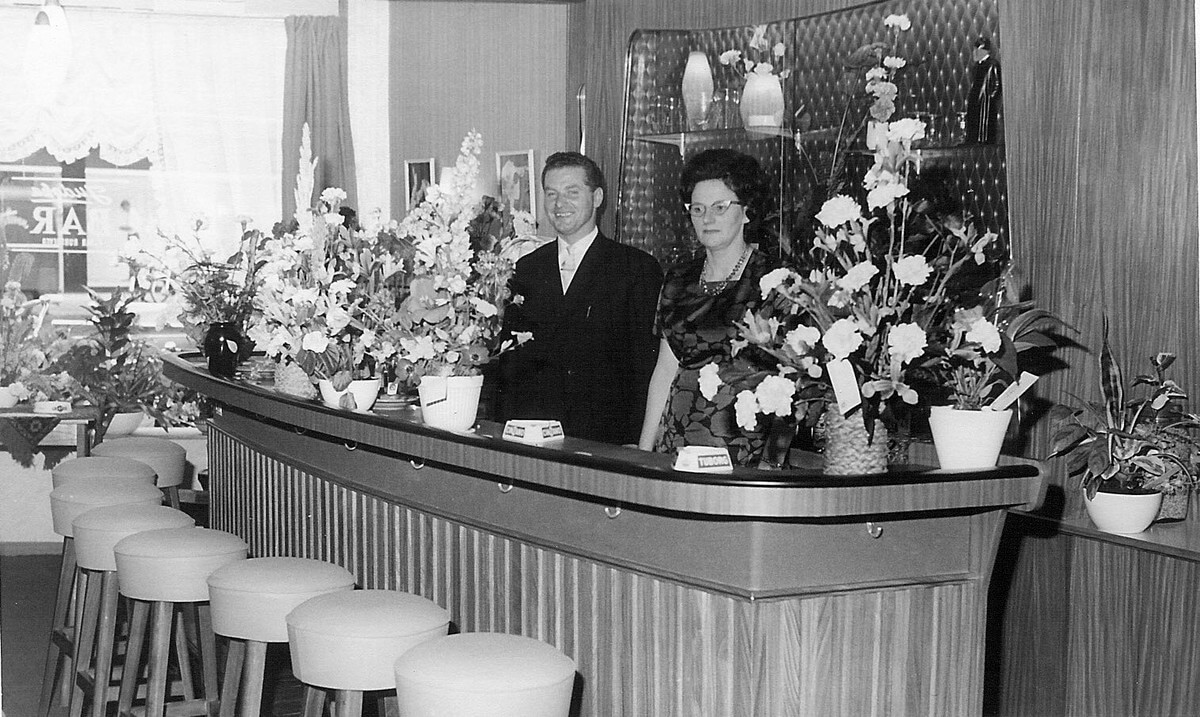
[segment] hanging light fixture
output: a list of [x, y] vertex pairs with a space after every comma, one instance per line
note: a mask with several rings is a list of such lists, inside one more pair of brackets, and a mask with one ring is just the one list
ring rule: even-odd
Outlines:
[[72, 51], [71, 33], [64, 10], [58, 0], [45, 0], [35, 17], [27, 42], [25, 62], [25, 73], [28, 93], [31, 103], [37, 107], [46, 107], [56, 98], [65, 82], [71, 61]]

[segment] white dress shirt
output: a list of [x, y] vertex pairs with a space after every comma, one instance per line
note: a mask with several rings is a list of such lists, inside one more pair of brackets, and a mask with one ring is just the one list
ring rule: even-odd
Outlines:
[[558, 247], [558, 257], [563, 294], [566, 293], [575, 273], [598, 233], [598, 228], [594, 228], [591, 232], [572, 244], [568, 244], [560, 236], [557, 241]]

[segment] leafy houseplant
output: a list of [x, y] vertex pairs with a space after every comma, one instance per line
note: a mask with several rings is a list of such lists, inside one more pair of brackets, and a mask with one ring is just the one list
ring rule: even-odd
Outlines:
[[133, 293], [117, 291], [105, 299], [89, 289], [94, 302], [88, 309], [91, 315], [92, 333], [79, 339], [56, 358], [52, 368], [69, 374], [74, 393], [90, 402], [97, 409], [96, 442], [101, 440], [118, 412], [144, 411], [160, 420], [159, 398], [164, 388], [161, 372], [161, 362], [152, 346], [132, 336], [132, 327], [136, 317], [129, 307], [136, 297]]
[[1196, 485], [1200, 462], [1200, 416], [1182, 411], [1181, 404], [1187, 397], [1177, 384], [1164, 375], [1176, 357], [1169, 353], [1158, 353], [1149, 358], [1154, 373], [1137, 375], [1129, 386], [1128, 391], [1141, 387], [1141, 397], [1129, 398], [1121, 368], [1114, 358], [1108, 339], [1108, 326], [1105, 320], [1103, 349], [1099, 360], [1102, 403], [1087, 402], [1082, 406], [1057, 405], [1050, 413], [1056, 424], [1050, 457], [1068, 456], [1067, 474], [1079, 476], [1079, 485], [1090, 501], [1100, 492], [1132, 494], [1176, 493]]

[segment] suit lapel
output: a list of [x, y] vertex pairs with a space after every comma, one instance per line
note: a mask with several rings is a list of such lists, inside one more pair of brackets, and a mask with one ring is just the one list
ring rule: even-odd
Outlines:
[[591, 246], [581, 262], [574, 275], [565, 296], [569, 299], [588, 296], [591, 290], [591, 285], [597, 281], [602, 273], [602, 268], [606, 265], [605, 256], [609, 250], [608, 239], [598, 233]]

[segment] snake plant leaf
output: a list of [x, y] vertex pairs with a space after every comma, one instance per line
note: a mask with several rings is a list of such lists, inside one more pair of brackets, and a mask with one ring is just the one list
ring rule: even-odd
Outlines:
[[1108, 337], [1110, 328], [1106, 316], [1103, 321], [1103, 346], [1100, 358], [1100, 385], [1106, 409], [1108, 425], [1114, 427], [1122, 425], [1123, 407], [1125, 402], [1122, 372], [1120, 366], [1114, 359]]

